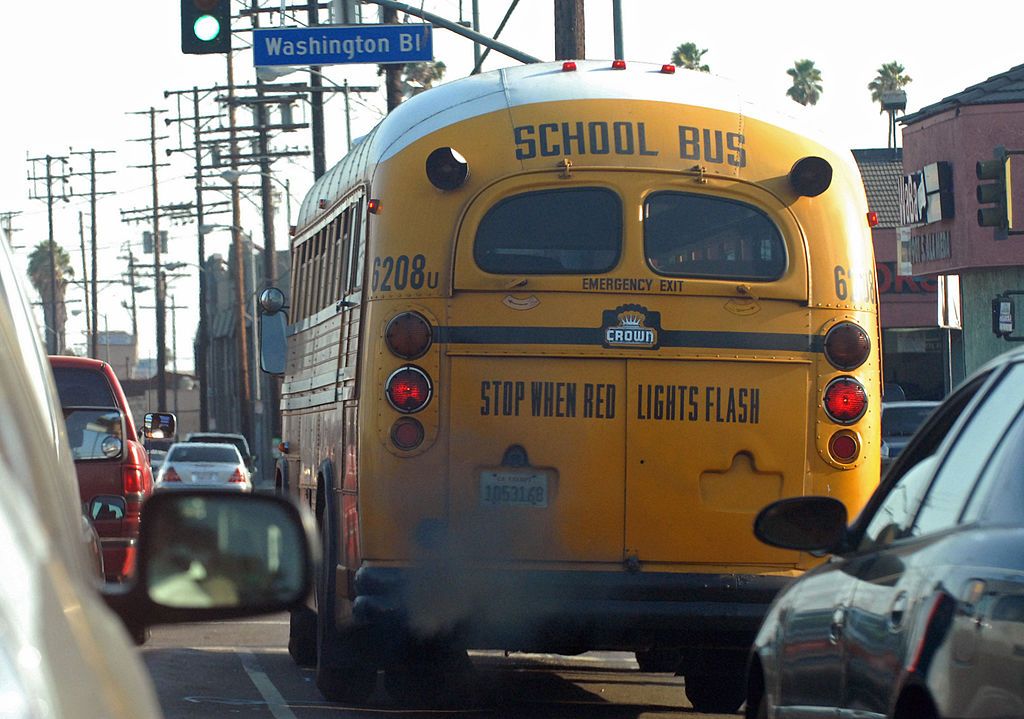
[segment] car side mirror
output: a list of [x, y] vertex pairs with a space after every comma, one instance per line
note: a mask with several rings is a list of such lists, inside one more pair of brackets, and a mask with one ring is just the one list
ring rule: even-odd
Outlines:
[[218, 620], [288, 610], [302, 603], [310, 590], [314, 570], [316, 539], [312, 521], [289, 499], [266, 495], [245, 495], [224, 491], [182, 491], [152, 496], [143, 506], [134, 581], [126, 588], [108, 588], [103, 595], [133, 633], [150, 625]]
[[173, 438], [176, 433], [176, 417], [173, 413], [165, 412], [152, 412], [145, 414], [142, 430], [143, 439], [166, 439]]
[[761, 541], [774, 547], [810, 552], [831, 552], [840, 547], [846, 535], [847, 521], [847, 510], [843, 503], [831, 497], [809, 496], [783, 499], [770, 504], [759, 512], [754, 523], [754, 534]]

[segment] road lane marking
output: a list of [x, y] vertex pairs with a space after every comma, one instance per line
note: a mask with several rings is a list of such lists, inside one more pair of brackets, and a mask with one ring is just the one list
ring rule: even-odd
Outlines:
[[252, 682], [263, 697], [274, 719], [297, 719], [285, 700], [276, 687], [270, 680], [262, 669], [255, 655], [248, 651], [237, 651], [244, 669]]

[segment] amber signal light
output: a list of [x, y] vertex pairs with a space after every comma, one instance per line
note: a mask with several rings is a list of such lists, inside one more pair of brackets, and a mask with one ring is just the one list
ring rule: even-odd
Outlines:
[[868, 336], [864, 329], [852, 322], [840, 322], [829, 329], [825, 336], [824, 343], [824, 351], [827, 361], [838, 369], [848, 371], [860, 366], [866, 361], [870, 353], [871, 344]]
[[426, 353], [432, 342], [432, 328], [423, 316], [415, 312], [403, 312], [390, 320], [385, 330], [385, 344], [394, 355], [404, 359], [415, 359]]

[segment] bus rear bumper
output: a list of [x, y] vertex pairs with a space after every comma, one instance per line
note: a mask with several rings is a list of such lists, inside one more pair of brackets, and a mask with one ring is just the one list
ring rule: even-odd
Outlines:
[[775, 594], [792, 579], [776, 575], [551, 571], [486, 572], [476, 571], [455, 572], [365, 567], [356, 572], [353, 623], [371, 632], [420, 638], [448, 636], [471, 648], [570, 653], [592, 650], [642, 651], [659, 648], [703, 647], [747, 650]]

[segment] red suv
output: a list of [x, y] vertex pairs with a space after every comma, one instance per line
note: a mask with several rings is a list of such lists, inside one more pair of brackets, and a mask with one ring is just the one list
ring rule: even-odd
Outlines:
[[54, 374], [76, 468], [81, 498], [86, 515], [90, 517], [100, 537], [106, 581], [121, 582], [133, 571], [141, 505], [153, 492], [153, 477], [147, 453], [141, 441], [123, 390], [110, 365], [96, 359], [50, 355], [50, 363]]

